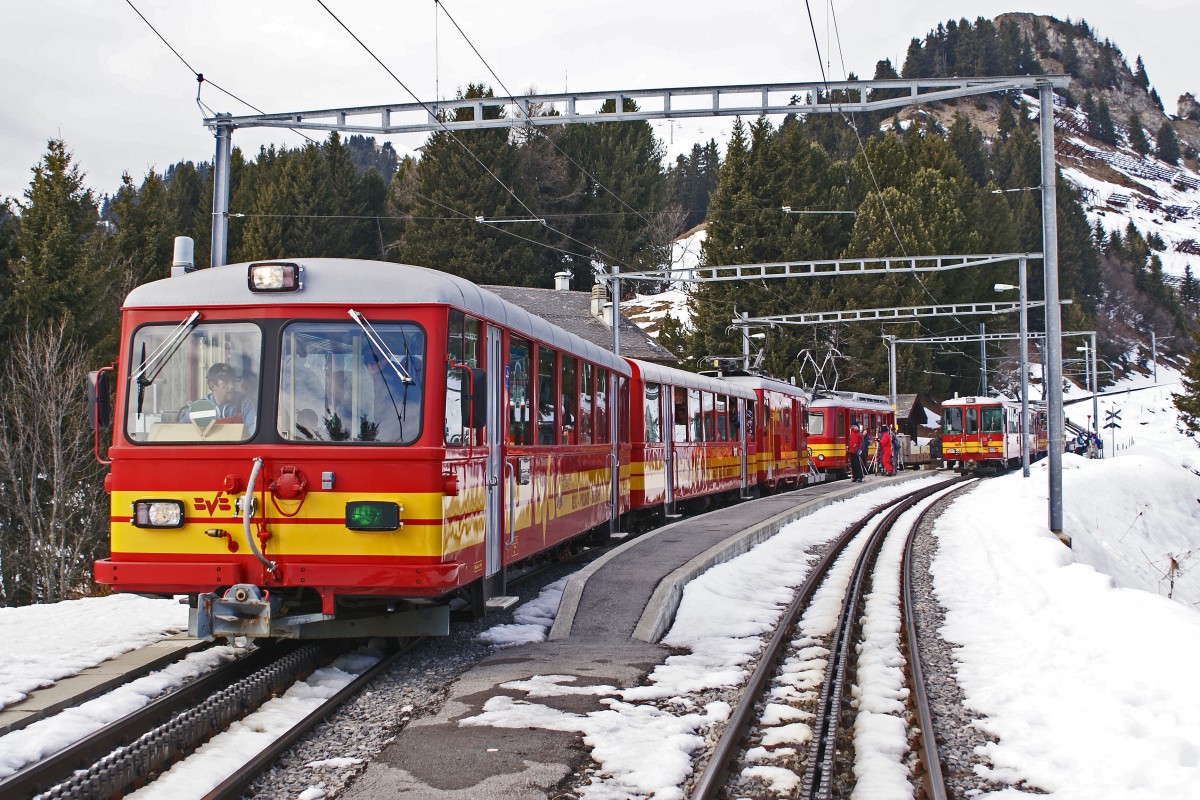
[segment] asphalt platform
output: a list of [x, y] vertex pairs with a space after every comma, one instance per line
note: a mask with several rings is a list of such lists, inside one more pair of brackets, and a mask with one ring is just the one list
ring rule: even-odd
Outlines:
[[[392, 798], [443, 800], [528, 800], [558, 797], [561, 785], [584, 765], [589, 755], [579, 733], [540, 729], [461, 726], [459, 720], [480, 714], [489, 699], [503, 694], [523, 702], [527, 693], [501, 685], [542, 675], [574, 676], [573, 686], [636, 686], [672, 653], [657, 642], [670, 626], [687, 582], [712, 566], [732, 559], [778, 532], [781, 527], [830, 504], [884, 485], [928, 475], [926, 471], [907, 472], [892, 478], [872, 476], [863, 484], [839, 481], [751, 501], [667, 525], [617, 547], [570, 578], [548, 641], [497, 650], [450, 686], [448, 699], [438, 715], [411, 721], [343, 796], [357, 800]], [[536, 702], [569, 714], [582, 714], [605, 709], [598, 695], [573, 694], [537, 698]]]

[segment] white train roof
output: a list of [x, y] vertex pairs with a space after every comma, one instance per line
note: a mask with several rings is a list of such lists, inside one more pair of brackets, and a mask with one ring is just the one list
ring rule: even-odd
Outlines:
[[662, 383], [753, 400], [756, 396], [749, 388], [710, 376], [693, 373], [650, 362], [634, 359], [628, 359], [638, 367], [644, 382]]
[[810, 407], [816, 409], [823, 407], [846, 407], [863, 410], [889, 411], [893, 409], [889, 398], [884, 396], [855, 392], [827, 391], [821, 393], [810, 402]]
[[251, 293], [247, 277], [249, 264], [266, 262], [247, 262], [200, 270], [138, 286], [129, 293], [122, 308], [187, 308], [252, 306], [327, 305], [358, 308], [363, 311], [382, 305], [442, 304], [454, 307], [538, 341], [579, 356], [626, 376], [631, 374], [627, 364], [612, 353], [558, 327], [463, 278], [429, 268], [393, 263], [350, 259], [304, 258], [271, 260], [276, 263], [294, 263], [303, 266], [303, 287], [297, 292]]

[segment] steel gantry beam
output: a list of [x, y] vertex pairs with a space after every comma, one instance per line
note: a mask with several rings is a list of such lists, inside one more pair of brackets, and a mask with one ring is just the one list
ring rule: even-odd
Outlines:
[[[847, 310], [828, 312], [818, 312], [752, 317], [737, 317], [732, 322], [733, 326], [812, 325], [871, 321], [905, 321], [914, 319], [953, 316], [992, 315], [1020, 311], [1022, 305], [1017, 302], [995, 302], [987, 303], [953, 304]], [[1044, 306], [1043, 301], [1032, 301], [1026, 304], [1030, 308]]]
[[[618, 90], [410, 102], [341, 108], [236, 116], [217, 115], [203, 119], [211, 129], [261, 127], [322, 131], [342, 131], [380, 136], [448, 130], [471, 130], [525, 125], [544, 126], [576, 123], [818, 113], [864, 113], [1004, 91], [1035, 91], [1043, 79], [1060, 88], [1069, 85], [1067, 76], [1013, 76], [1009, 77], [900, 79], [853, 81], [819, 81]], [[503, 108], [501, 117], [485, 118], [484, 109]], [[625, 100], [636, 102], [637, 111], [625, 111]], [[615, 111], [601, 111], [610, 102]]]
[[1024, 259], [1042, 259], [1042, 253], [1004, 253], [1000, 254], [942, 255], [775, 262], [664, 269], [621, 273], [621, 280], [683, 281], [694, 283], [770, 279], [817, 277], [879, 275], [883, 274], [936, 272], [976, 267]]

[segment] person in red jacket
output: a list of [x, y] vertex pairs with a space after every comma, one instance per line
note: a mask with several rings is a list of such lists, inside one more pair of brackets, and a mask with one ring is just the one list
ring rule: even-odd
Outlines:
[[893, 450], [894, 444], [891, 432], [888, 426], [884, 426], [881, 430], [879, 438], [880, 456], [880, 469], [885, 475], [890, 476], [894, 475], [893, 460]]
[[860, 452], [862, 444], [862, 436], [858, 424], [852, 424], [847, 443], [847, 458], [850, 463], [852, 471], [852, 482], [863, 482], [863, 464]]

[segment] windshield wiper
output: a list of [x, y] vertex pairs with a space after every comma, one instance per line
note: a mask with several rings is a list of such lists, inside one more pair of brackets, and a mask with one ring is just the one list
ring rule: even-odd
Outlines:
[[384, 341], [368, 320], [360, 313], [353, 309], [349, 309], [348, 314], [359, 326], [367, 337], [368, 342], [376, 353], [376, 358], [382, 353], [385, 361], [390, 365], [397, 376], [404, 384], [411, 384], [416, 383], [402, 365], [399, 358], [389, 349]]
[[201, 316], [199, 311], [192, 311], [147, 358], [144, 343], [142, 362], [130, 376], [130, 381], [136, 381], [138, 385], [137, 415], [141, 415], [145, 389], [152, 384], [164, 368]]

